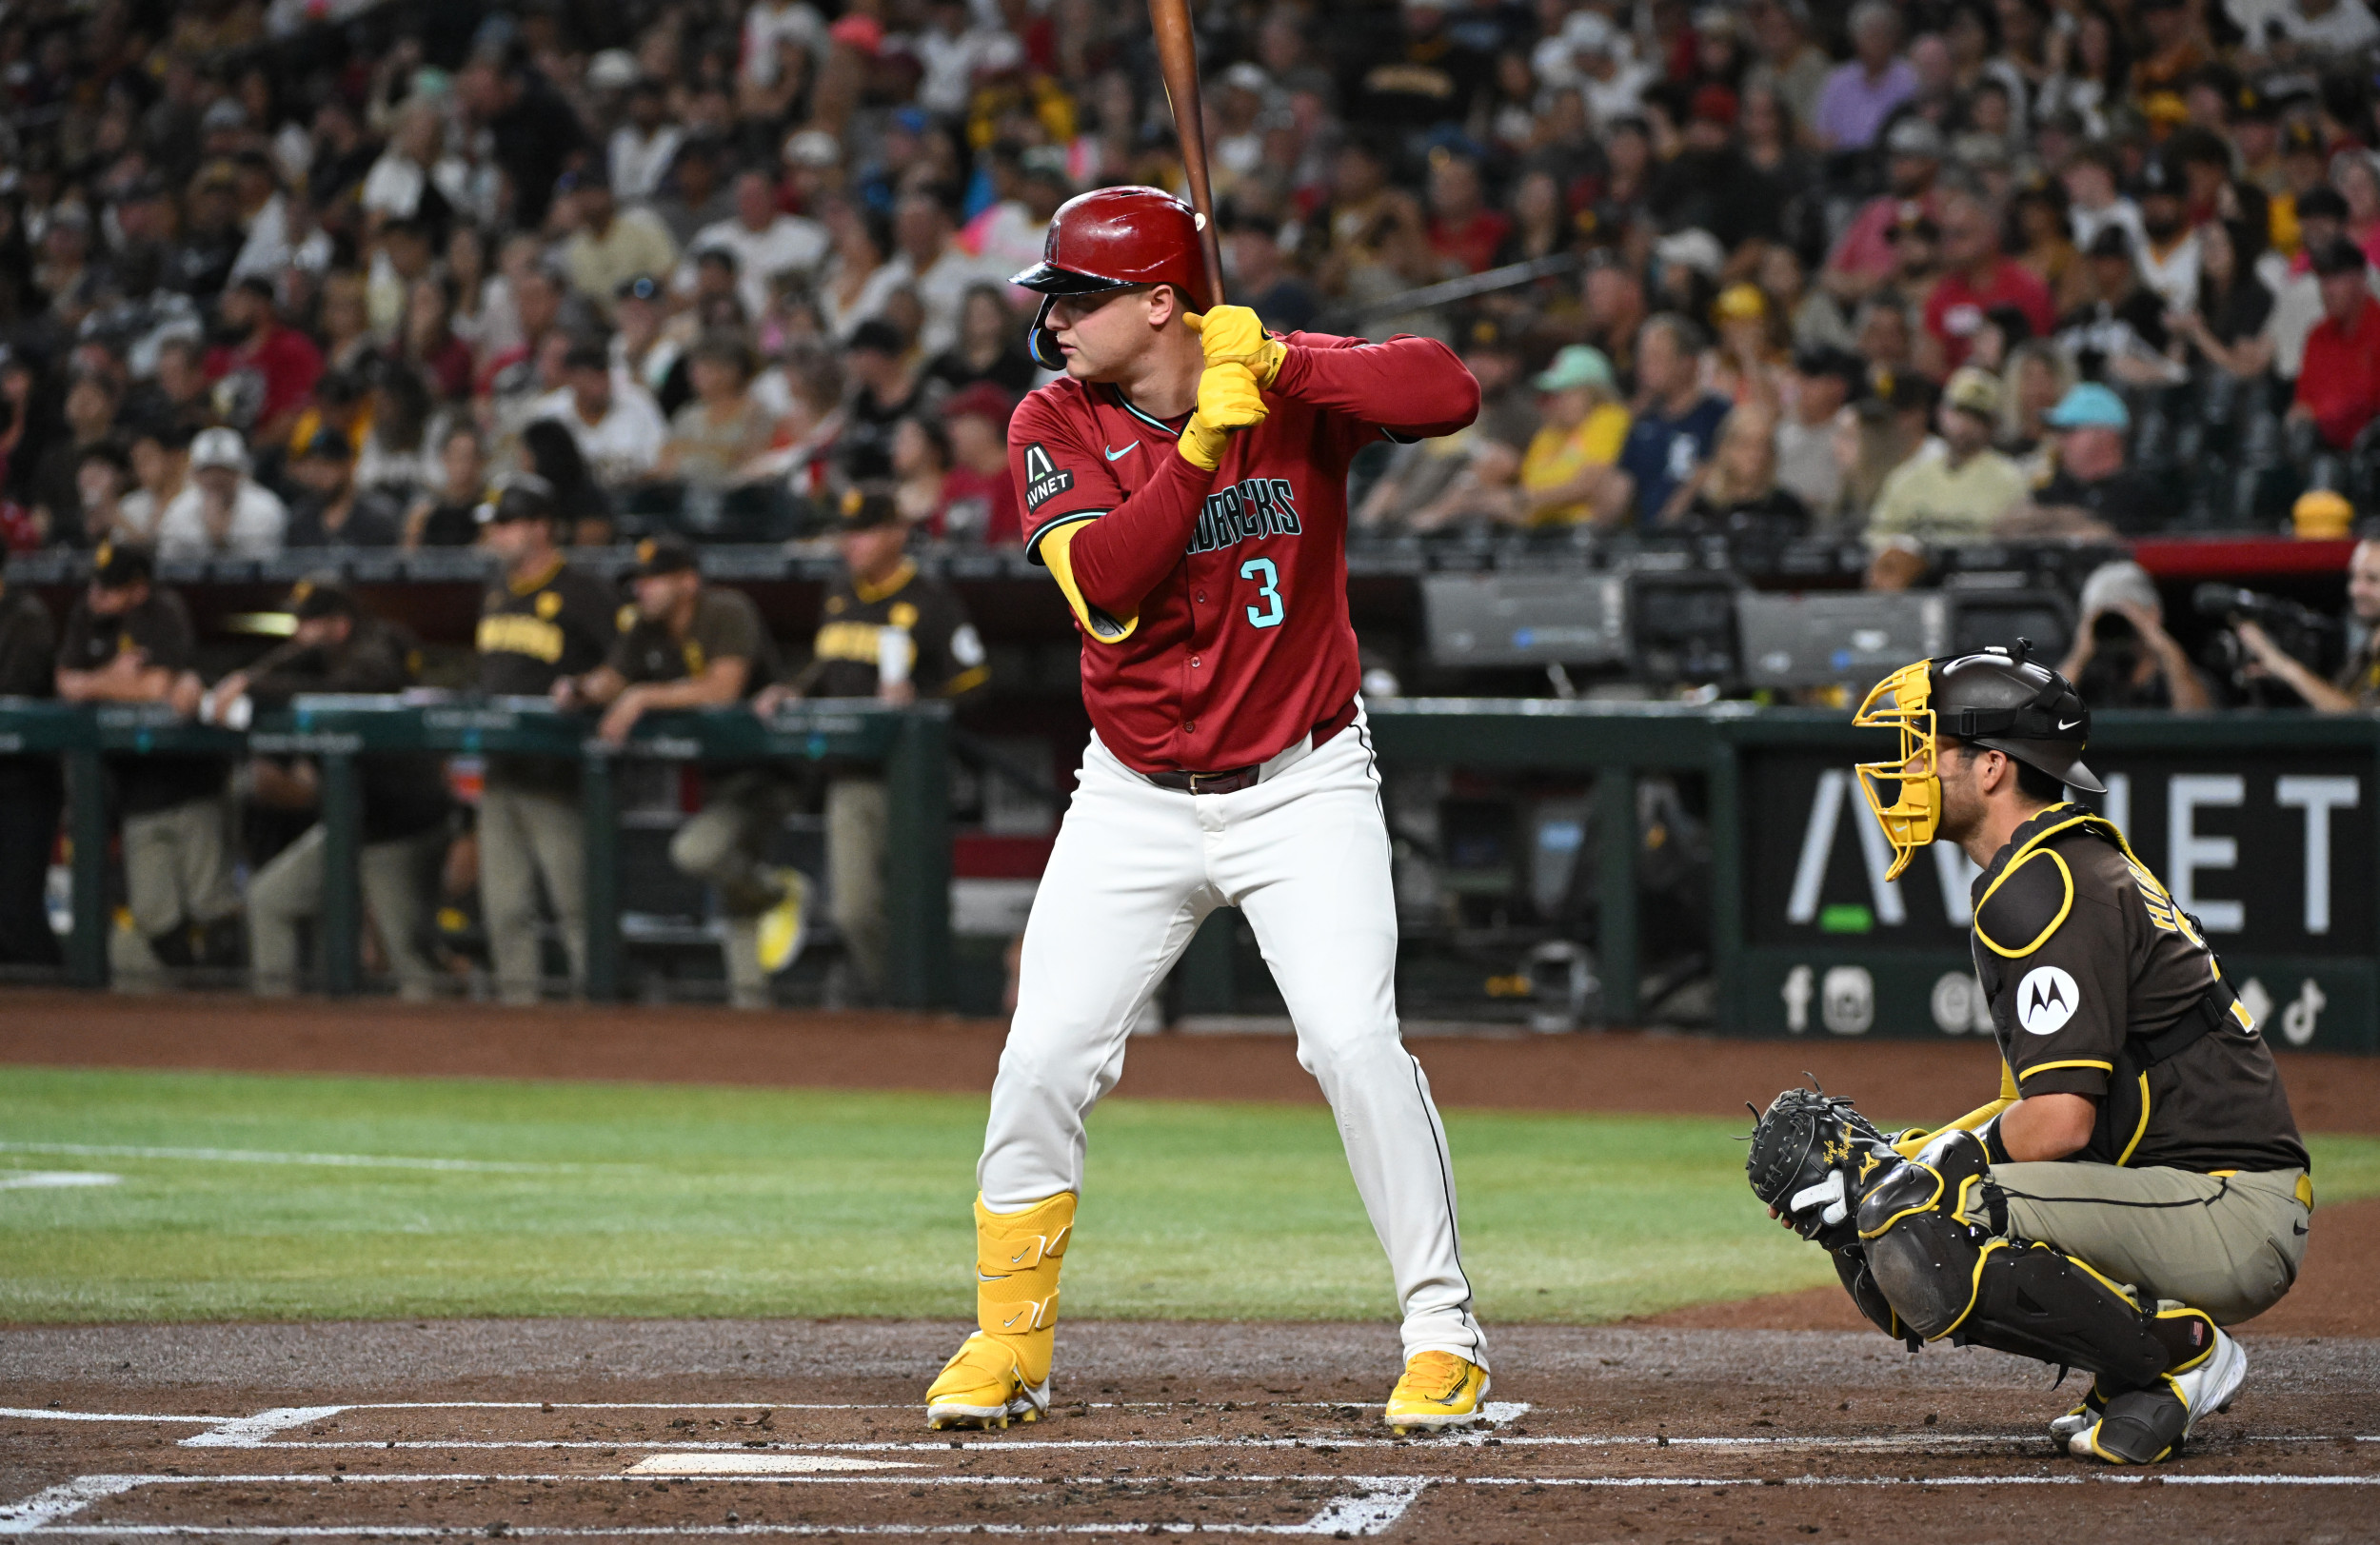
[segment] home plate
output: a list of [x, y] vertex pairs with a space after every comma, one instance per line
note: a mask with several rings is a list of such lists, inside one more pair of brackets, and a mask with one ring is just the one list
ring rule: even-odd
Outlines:
[[916, 1464], [825, 1455], [777, 1453], [696, 1452], [655, 1455], [638, 1462], [624, 1473], [633, 1476], [739, 1476], [888, 1470], [899, 1468], [919, 1468]]
[[45, 1171], [0, 1171], [0, 1189], [89, 1187], [120, 1184], [121, 1177], [115, 1174], [100, 1172]]

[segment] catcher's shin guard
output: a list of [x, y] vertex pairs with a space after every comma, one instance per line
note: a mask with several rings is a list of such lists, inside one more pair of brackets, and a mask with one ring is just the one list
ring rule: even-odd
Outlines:
[[1839, 1278], [1859, 1311], [1882, 1331], [1897, 1338], [1908, 1338], [1911, 1333], [1881, 1292], [1869, 1269], [1862, 1247], [1850, 1245], [1830, 1252]]
[[1987, 1165], [1981, 1142], [1967, 1132], [1948, 1132], [1870, 1189], [1859, 1209], [1859, 1230], [1874, 1282], [1910, 1334], [1922, 1341], [1952, 1339], [2090, 1371], [2116, 1387], [2136, 1388], [2151, 1383], [2172, 1364], [2167, 1344], [2132, 1299], [2091, 1268], [2047, 1245], [1993, 1237], [1983, 1187]]
[[927, 1394], [929, 1426], [1005, 1426], [1011, 1418], [1033, 1421], [1047, 1410], [1061, 1261], [1070, 1236], [1078, 1199], [1074, 1193], [1060, 1193], [1018, 1213], [994, 1213], [979, 1196], [975, 1204], [977, 1241], [978, 1329], [945, 1366]]

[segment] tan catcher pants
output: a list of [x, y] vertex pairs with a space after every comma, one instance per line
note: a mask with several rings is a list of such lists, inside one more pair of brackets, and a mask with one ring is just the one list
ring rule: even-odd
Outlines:
[[2161, 1301], [2197, 1307], [2224, 1325], [2246, 1320], [2273, 1306], [2292, 1286], [2303, 1256], [2311, 1208], [2311, 1188], [2305, 1170], [2208, 1176], [2169, 1167], [2123, 1168], [2105, 1164], [2059, 1161], [1993, 1165], [1989, 1179], [2006, 1198], [2011, 1235], [2049, 1243], [2135, 1291], [2145, 1308]]

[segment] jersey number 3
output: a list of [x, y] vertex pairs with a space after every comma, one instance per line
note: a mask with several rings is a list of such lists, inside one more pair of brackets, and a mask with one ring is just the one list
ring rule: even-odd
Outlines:
[[1284, 621], [1285, 611], [1283, 600], [1279, 589], [1279, 574], [1275, 563], [1268, 559], [1254, 559], [1242, 565], [1239, 572], [1241, 579], [1255, 579], [1259, 581], [1259, 594], [1264, 601], [1268, 609], [1260, 611], [1255, 604], [1245, 607], [1247, 619], [1252, 626], [1263, 628], [1278, 626]]

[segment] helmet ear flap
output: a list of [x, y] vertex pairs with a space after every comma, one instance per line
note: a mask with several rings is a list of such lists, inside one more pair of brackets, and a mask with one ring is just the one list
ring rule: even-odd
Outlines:
[[1057, 297], [1045, 294], [1028, 329], [1027, 349], [1034, 362], [1046, 369], [1061, 370], [1064, 367], [1064, 358], [1057, 344], [1054, 331], [1048, 326], [1047, 319]]

